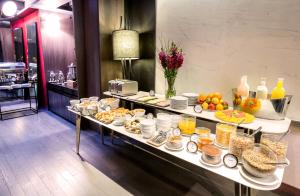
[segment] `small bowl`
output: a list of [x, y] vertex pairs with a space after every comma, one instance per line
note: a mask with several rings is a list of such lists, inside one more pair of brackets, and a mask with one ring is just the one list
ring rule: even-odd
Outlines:
[[81, 98], [80, 101], [81, 103], [85, 103], [90, 101], [89, 98]]
[[98, 108], [97, 105], [89, 105], [89, 107], [88, 105], [86, 109], [89, 115], [93, 115], [97, 113], [98, 112]]
[[255, 144], [253, 149], [249, 149], [244, 151], [242, 155], [242, 161], [243, 167], [247, 172], [253, 176], [260, 178], [268, 177], [274, 173], [276, 169], [276, 165], [272, 164], [273, 163], [277, 163], [277, 159], [276, 155], [268, 146], [261, 144]]
[[75, 105], [80, 103], [80, 100], [70, 100], [70, 104], [72, 107], [75, 106]]
[[220, 149], [219, 149], [214, 145], [204, 145], [202, 148], [202, 157], [203, 161], [204, 161], [209, 164], [216, 165], [220, 163], [221, 161], [221, 155], [222, 153]]
[[144, 116], [146, 111], [143, 109], [134, 109], [133, 112], [134, 113], [136, 117], [140, 117]]
[[90, 97], [89, 96], [89, 101], [93, 101], [98, 102], [99, 98], [100, 97], [94, 96]]

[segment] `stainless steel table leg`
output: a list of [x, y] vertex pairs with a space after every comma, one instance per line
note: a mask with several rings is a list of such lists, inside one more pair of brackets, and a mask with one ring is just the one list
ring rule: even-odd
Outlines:
[[251, 188], [245, 186], [239, 183], [235, 182], [235, 196], [251, 196]]
[[99, 128], [101, 136], [101, 141], [103, 145], [104, 143], [104, 133], [103, 128], [100, 124], [99, 127]]
[[114, 131], [112, 130], [110, 135], [111, 137], [111, 144], [113, 144], [114, 138]]
[[81, 115], [78, 115], [77, 113], [76, 118], [76, 153], [79, 154], [80, 139], [81, 129]]

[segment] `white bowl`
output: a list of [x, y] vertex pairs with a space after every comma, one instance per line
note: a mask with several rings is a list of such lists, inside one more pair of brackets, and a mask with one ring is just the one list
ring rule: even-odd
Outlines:
[[134, 113], [136, 117], [140, 117], [144, 116], [146, 111], [143, 109], [138, 109], [138, 111], [136, 110], [134, 110]]
[[75, 106], [75, 105], [80, 103], [80, 100], [70, 100], [70, 104], [72, 107]]
[[89, 98], [81, 98], [80, 101], [82, 103], [89, 102]]
[[96, 101], [96, 103], [99, 99], [99, 97], [95, 96], [91, 96], [93, 97], [89, 97], [89, 101]]
[[142, 128], [141, 127], [141, 131], [143, 138], [147, 138], [147, 139], [152, 137], [154, 135], [156, 128], [155, 130], [155, 126], [150, 129], [146, 129], [146, 130]]
[[142, 120], [140, 123], [141, 127], [151, 127], [155, 126], [155, 120], [151, 119], [144, 119], [146, 120]]

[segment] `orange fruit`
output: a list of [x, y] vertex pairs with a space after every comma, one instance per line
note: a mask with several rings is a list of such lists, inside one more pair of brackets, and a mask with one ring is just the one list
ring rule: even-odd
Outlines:
[[219, 104], [219, 99], [217, 97], [213, 97], [215, 98], [212, 98], [212, 103], [216, 105]]
[[202, 104], [202, 108], [205, 110], [209, 109], [208, 108], [208, 103], [205, 102]]
[[216, 105], [216, 110], [224, 110], [224, 106], [223, 105], [219, 103], [219, 104]]
[[205, 102], [205, 101], [207, 97], [205, 94], [200, 94], [198, 98], [198, 102], [201, 103]]
[[209, 93], [207, 97], [208, 98], [213, 98], [214, 93]]
[[221, 93], [217, 92], [215, 92], [214, 94], [213, 92], [213, 97], [215, 97], [219, 99], [222, 99], [222, 97]]

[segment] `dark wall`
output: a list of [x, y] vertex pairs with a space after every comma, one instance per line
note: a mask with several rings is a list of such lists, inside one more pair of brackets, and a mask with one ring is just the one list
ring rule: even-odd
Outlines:
[[[49, 72], [52, 71], [59, 72], [57, 71], [62, 70], [66, 78], [68, 69], [67, 67], [70, 63], [75, 62], [75, 48], [74, 37], [73, 20], [71, 15], [55, 13], [41, 10], [40, 12], [41, 18], [41, 27], [42, 45], [43, 51], [45, 72], [47, 81], [49, 80]], [[60, 29], [55, 31], [51, 31], [51, 27], [47, 27], [48, 23], [47, 22], [47, 17], [52, 16], [59, 18]]]
[[114, 79], [122, 77], [121, 62], [113, 60], [112, 36], [112, 31], [119, 29], [120, 23], [120, 16], [124, 15], [124, 0], [113, 0], [115, 1], [107, 0], [100, 0], [99, 9], [100, 34], [100, 39], [101, 73], [101, 85], [104, 92], [108, 89], [108, 81]]
[[0, 28], [0, 39], [3, 58], [3, 62], [14, 62], [15, 60], [14, 54], [15, 56], [15, 54], [13, 42], [11, 29], [9, 28]]
[[141, 34], [139, 35], [140, 41], [140, 59], [133, 61], [133, 79], [139, 81], [139, 90], [149, 91], [155, 89], [155, 37], [156, 15], [156, 9], [155, 0], [125, 0], [125, 14], [129, 22], [131, 29], [136, 30]]
[[99, 42], [100, 44], [99, 31], [99, 0], [73, 0], [74, 25], [75, 29], [75, 42], [76, 48], [77, 70], [78, 83], [79, 97], [86, 97], [101, 94], [100, 59], [100, 49]]

